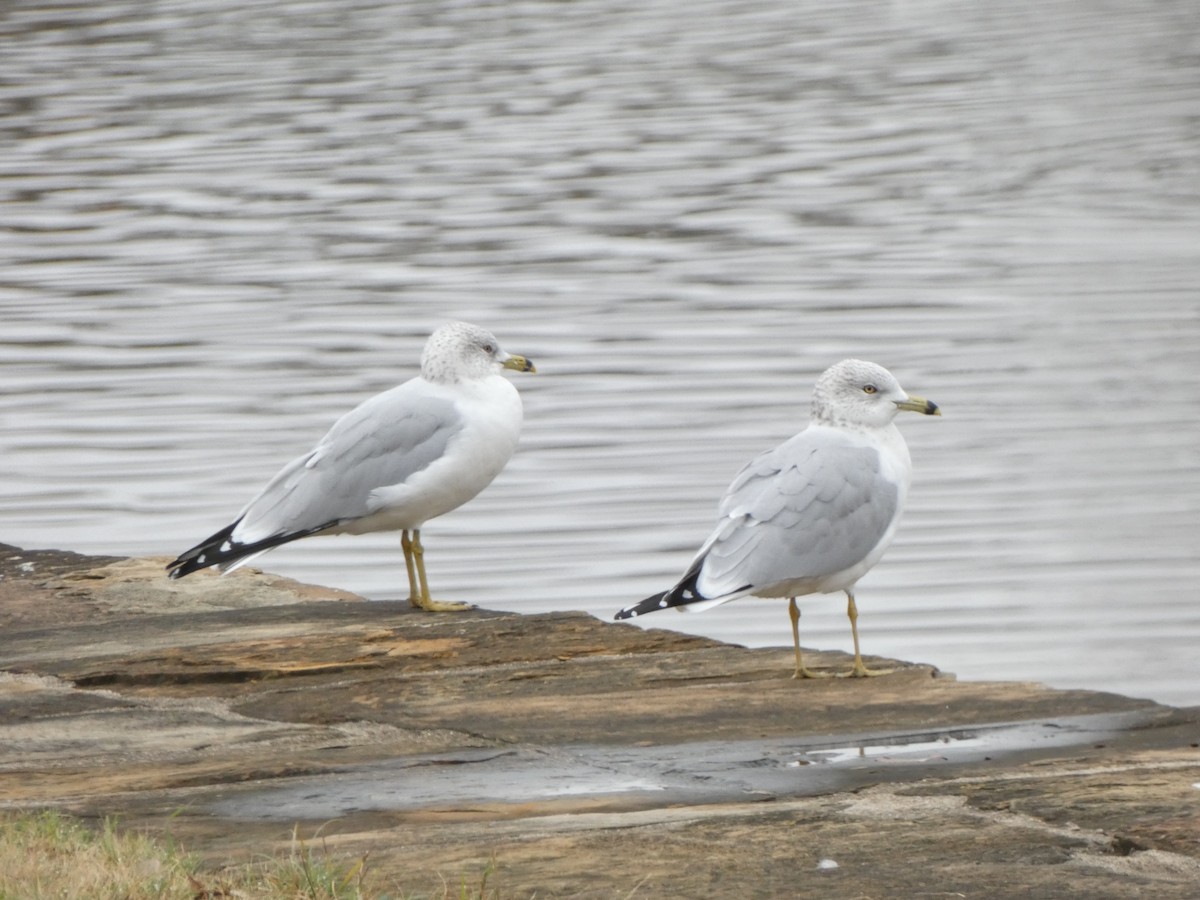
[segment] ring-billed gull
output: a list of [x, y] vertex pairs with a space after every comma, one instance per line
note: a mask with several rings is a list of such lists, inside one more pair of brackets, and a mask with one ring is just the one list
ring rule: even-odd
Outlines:
[[214, 565], [228, 572], [278, 545], [311, 535], [400, 530], [412, 606], [439, 611], [468, 608], [468, 604], [440, 602], [430, 598], [420, 534], [423, 524], [460, 506], [484, 489], [504, 467], [516, 448], [523, 417], [520, 395], [500, 370], [536, 371], [529, 359], [504, 352], [493, 335], [477, 326], [455, 321], [436, 330], [424, 345], [419, 376], [369, 399], [338, 420], [312, 451], [288, 463], [228, 526], [179, 556], [167, 566], [171, 579]]
[[718, 524], [675, 587], [616, 613], [619, 620], [671, 607], [688, 611], [700, 610], [748, 595], [788, 599], [795, 651], [795, 678], [817, 677], [802, 664], [796, 596], [845, 591], [854, 645], [853, 677], [880, 674], [866, 669], [860, 654], [853, 586], [881, 557], [894, 537], [911, 478], [910, 452], [893, 420], [901, 409], [940, 416], [936, 404], [905, 393], [891, 373], [877, 364], [848, 358], [825, 371], [815, 383], [809, 426], [781, 445], [756, 457], [738, 473], [720, 502]]

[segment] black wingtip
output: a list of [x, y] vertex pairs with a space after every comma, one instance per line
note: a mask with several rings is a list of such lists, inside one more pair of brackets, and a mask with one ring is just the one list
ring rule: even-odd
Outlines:
[[650, 596], [638, 603], [621, 610], [613, 617], [617, 620], [629, 619], [648, 613], [673, 607], [677, 607], [708, 599], [698, 592], [697, 583], [702, 565], [702, 560], [697, 560], [689, 569], [678, 583], [668, 591]]
[[673, 605], [667, 599], [669, 592], [664, 592], [647, 598], [632, 606], [624, 608], [614, 615], [614, 620], [622, 620], [634, 618], [640, 615]]
[[338, 521], [334, 520], [313, 528], [273, 536], [251, 543], [239, 543], [233, 539], [232, 534], [240, 522], [241, 518], [182, 554], [166, 567], [169, 579], [177, 579], [204, 568], [235, 563], [244, 558], [298, 539], [323, 532], [337, 525]]
[[166, 566], [168, 577], [173, 580], [181, 578], [198, 570], [227, 562], [231, 562], [246, 555], [250, 552], [244, 545], [236, 544], [231, 540], [232, 533], [238, 522], [234, 522], [188, 550]]

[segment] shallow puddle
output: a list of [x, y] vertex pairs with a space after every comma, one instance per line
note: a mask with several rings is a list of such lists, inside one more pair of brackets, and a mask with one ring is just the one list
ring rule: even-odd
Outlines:
[[872, 734], [837, 738], [710, 742], [639, 747], [574, 746], [550, 748], [478, 749], [409, 757], [235, 793], [210, 805], [207, 811], [224, 818], [318, 820], [367, 811], [430, 810], [468, 812], [473, 809], [558, 801], [609, 799], [624, 805], [729, 802], [824, 793], [901, 776], [923, 777], [931, 768], [985, 761], [1019, 753], [1102, 742], [1153, 713], [1142, 711], [973, 727]]

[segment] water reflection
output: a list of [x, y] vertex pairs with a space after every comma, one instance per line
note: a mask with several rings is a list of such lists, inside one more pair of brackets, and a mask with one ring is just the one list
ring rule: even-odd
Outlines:
[[[882, 4], [877, 17], [857, 3], [705, 2], [462, 4], [176, 3], [10, 6], [0, 13], [4, 212], [0, 233], [3, 496], [6, 542], [98, 552], [174, 554], [220, 525], [278, 468], [359, 399], [411, 375], [426, 333], [450, 316], [478, 321], [539, 362], [540, 376], [522, 381], [528, 423], [519, 454], [487, 493], [426, 531], [431, 576], [447, 595], [514, 609], [582, 608], [604, 615], [671, 582], [710, 527], [716, 499], [743, 460], [803, 426], [812, 379], [847, 354], [877, 360], [945, 410], [943, 420], [902, 422], [917, 469], [905, 522], [889, 556], [859, 585], [864, 650], [933, 662], [964, 677], [1018, 678], [1200, 703], [1197, 525], [1200, 518], [1200, 309], [1194, 289], [1200, 266], [1200, 159], [1195, 152], [1200, 37], [1191, 3], [1032, 3], [967, 9], [934, 1]], [[314, 541], [264, 558], [273, 569], [383, 597], [399, 594], [404, 576], [396, 541], [387, 535]], [[783, 604], [748, 601], [705, 614], [645, 620], [753, 644], [789, 642]], [[805, 603], [804, 643], [849, 649], [841, 603], [836, 597]]]

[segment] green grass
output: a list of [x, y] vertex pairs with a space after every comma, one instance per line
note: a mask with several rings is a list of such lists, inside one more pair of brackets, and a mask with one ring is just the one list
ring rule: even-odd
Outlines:
[[217, 868], [184, 851], [169, 835], [157, 837], [120, 827], [110, 818], [95, 827], [53, 811], [15, 813], [0, 818], [0, 900], [223, 900], [465, 900], [499, 900], [499, 894], [486, 884], [496, 867], [493, 859], [474, 885], [464, 879], [455, 887], [443, 882], [440, 892], [413, 895], [371, 879], [366, 857], [339, 857], [316, 851], [295, 834], [287, 852]]

